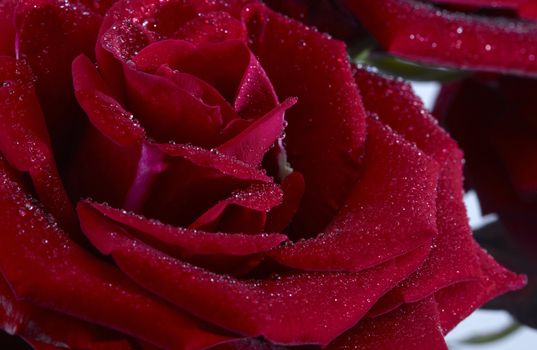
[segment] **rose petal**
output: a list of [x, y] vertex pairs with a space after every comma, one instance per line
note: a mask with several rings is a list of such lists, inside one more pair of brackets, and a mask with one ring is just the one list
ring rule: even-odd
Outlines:
[[26, 59], [37, 77], [36, 82], [36, 93], [42, 106], [47, 124], [58, 158], [63, 158], [69, 143], [73, 140], [73, 129], [79, 121], [75, 118], [77, 109], [73, 93], [71, 77], [71, 61], [81, 53], [93, 57], [94, 49], [101, 17], [79, 1], [68, 2], [53, 0], [29, 0], [19, 3], [16, 12], [17, 33], [16, 52], [16, 57]]
[[207, 150], [189, 145], [165, 144], [154, 144], [159, 150], [165, 154], [168, 167], [155, 183], [148, 198], [141, 211], [145, 216], [158, 219], [164, 222], [181, 226], [187, 226], [217, 202], [226, 198], [236, 191], [244, 189], [253, 184], [272, 182], [271, 178], [262, 171], [233, 158], [220, 153], [215, 150]]
[[140, 184], [135, 182], [145, 164], [142, 159], [144, 130], [133, 118], [132, 114], [125, 110], [112, 96], [110, 90], [99, 74], [94, 64], [87, 58], [79, 55], [73, 62], [73, 78], [75, 93], [90, 122], [82, 137], [70, 168], [69, 183], [70, 192], [74, 198], [90, 196], [96, 200], [107, 201], [113, 205], [135, 207], [134, 198], [128, 198], [133, 182], [135, 187]]
[[0, 274], [0, 327], [11, 334], [15, 334], [34, 344], [34, 342], [41, 342], [48, 345], [81, 349], [104, 349], [109, 348], [131, 350], [132, 346], [125, 337], [103, 328], [65, 315], [44, 309], [16, 299], [3, 277]]
[[438, 126], [436, 121], [424, 107], [422, 102], [412, 91], [411, 86], [396, 79], [389, 79], [362, 69], [357, 69], [355, 77], [360, 88], [365, 108], [371, 112], [377, 113], [382, 121], [393, 128], [407, 140], [414, 143], [422, 151], [436, 160], [441, 167], [437, 190], [436, 207], [436, 221], [438, 233], [434, 239], [430, 256], [423, 266], [398, 288], [392, 291], [383, 299], [381, 307], [377, 306], [377, 313], [383, 313], [404, 302], [415, 302], [450, 284], [480, 277], [480, 272], [473, 247], [473, 241], [466, 214], [461, 191], [462, 185], [462, 154], [453, 140]]
[[358, 178], [358, 169], [365, 139], [365, 113], [361, 105], [360, 98], [353, 79], [344, 45], [306, 27], [300, 23], [276, 13], [261, 5], [252, 5], [243, 13], [249, 30], [250, 46], [264, 68], [279, 98], [297, 97], [299, 101], [296, 106], [287, 113], [286, 118], [289, 124], [286, 130], [286, 147], [291, 165], [304, 176], [306, 186], [303, 200], [300, 208], [292, 224], [292, 229], [304, 236], [321, 231], [329, 222], [335, 213], [343, 204], [348, 194], [348, 190]]
[[234, 101], [234, 107], [243, 118], [255, 118], [264, 115], [277, 106], [278, 100], [271, 82], [260, 63], [254, 55], [250, 53], [250, 58], [239, 85]]
[[223, 153], [234, 157], [246, 163], [256, 166], [260, 164], [265, 154], [275, 143], [282, 134], [285, 126], [285, 116], [286, 110], [290, 108], [296, 103], [296, 99], [289, 98], [281, 104], [253, 123], [240, 133], [228, 141], [218, 147], [218, 150]]
[[12, 0], [5, 0], [0, 3], [0, 32], [3, 34], [0, 38], [0, 55], [15, 56], [15, 38], [16, 30], [14, 20], [14, 12], [18, 1]]
[[435, 293], [435, 298], [438, 302], [440, 313], [440, 321], [444, 334], [448, 333], [451, 329], [478, 307], [487, 301], [501, 294], [514, 290], [520, 289], [526, 285], [526, 277], [521, 275], [517, 275], [504, 268], [497, 263], [475, 243], [474, 245], [482, 272], [482, 276], [479, 281], [464, 282], [447, 287]]
[[176, 31], [173, 35], [173, 37], [188, 41], [198, 45], [202, 44], [218, 42], [234, 39], [238, 39], [242, 41], [246, 41], [246, 32], [241, 22], [234, 18], [227, 12], [209, 12], [207, 13], [199, 12], [199, 16], [196, 17], [187, 22]]
[[219, 230], [223, 232], [242, 232], [255, 233], [260, 232], [264, 229], [267, 213], [273, 208], [281, 203], [283, 194], [279, 187], [274, 184], [262, 184], [258, 185], [253, 185], [242, 191], [235, 192], [228, 198], [219, 202], [204, 213], [193, 222], [189, 227], [195, 229], [200, 229], [212, 231]]
[[513, 271], [522, 272], [528, 276], [528, 283], [526, 287], [516, 292], [506, 294], [493, 300], [485, 305], [485, 308], [490, 309], [507, 310], [514, 316], [517, 321], [534, 328], [537, 328], [537, 304], [535, 303], [537, 292], [537, 263], [533, 257], [534, 253], [533, 249], [534, 245], [521, 244], [521, 242], [517, 242], [514, 235], [506, 229], [501, 222], [497, 221], [478, 228], [475, 232], [476, 238], [480, 245], [485, 249], [498, 261]]
[[81, 224], [86, 230], [90, 230], [91, 221], [85, 217], [91, 214], [91, 210], [96, 210], [105, 217], [127, 228], [132, 235], [139, 237], [145, 241], [149, 238], [163, 246], [175, 249], [177, 255], [188, 257], [194, 255], [209, 255], [213, 254], [242, 256], [264, 252], [276, 246], [286, 239], [286, 235], [278, 234], [265, 234], [259, 235], [212, 233], [184, 228], [180, 228], [166, 225], [154, 220], [150, 220], [128, 212], [92, 202], [80, 202], [78, 208]]
[[415, 0], [384, 0], [372, 2], [367, 0], [345, 0], [347, 5], [386, 50], [393, 54], [420, 62], [448, 66], [500, 72], [537, 73], [537, 23], [517, 20], [480, 17], [450, 12]]
[[268, 232], [282, 232], [290, 223], [299, 207], [304, 190], [305, 185], [303, 176], [298, 172], [293, 172], [283, 179], [281, 186], [283, 193], [283, 200], [281, 204], [271, 210], [267, 219], [266, 230]]
[[364, 321], [340, 337], [326, 349], [333, 350], [339, 349], [344, 350], [350, 349], [363, 350], [396, 350], [419, 349], [432, 349], [439, 350], [448, 349], [443, 337], [440, 327], [439, 314], [436, 303], [432, 297], [414, 304], [408, 304], [403, 306], [398, 309], [378, 318], [370, 319]]
[[323, 0], [318, 1], [300, 0], [263, 0], [267, 5], [279, 12], [317, 29], [322, 32], [328, 33], [338, 39], [353, 43], [365, 36], [365, 32], [357, 20], [343, 5], [341, 1]]
[[173, 258], [125, 235], [118, 226], [114, 231], [111, 225], [105, 229], [85, 232], [94, 245], [104, 254], [111, 255], [123, 271], [138, 283], [194, 314], [213, 323], [249, 336], [263, 336], [272, 342], [286, 344], [316, 344], [325, 345], [339, 334], [358, 322], [376, 300], [402, 278], [409, 274], [422, 262], [429, 250], [428, 244], [398, 258], [372, 269], [357, 273], [300, 273], [260, 280], [237, 280], [227, 275], [216, 274]]
[[124, 72], [128, 105], [134, 114], [144, 127], [149, 135], [156, 140], [162, 142], [174, 141], [180, 143], [191, 143], [202, 146], [214, 146], [218, 139], [218, 135], [223, 123], [221, 113], [218, 107], [205, 104], [180, 88], [170, 80], [160, 76], [146, 73], [136, 70], [128, 65], [124, 65]]
[[498, 120], [498, 113], [506, 108], [494, 90], [482, 84], [477, 80], [467, 79], [456, 84], [447, 85], [441, 92], [435, 107], [435, 115], [440, 119], [445, 121], [446, 126], [457, 140], [465, 153], [466, 163], [466, 171], [471, 185], [478, 193], [482, 211], [486, 214], [511, 207], [517, 200], [509, 184], [509, 179], [504, 168], [497, 158], [496, 154], [492, 152], [493, 148], [487, 136], [483, 135], [484, 128], [489, 129], [493, 124], [483, 123], [483, 120]]
[[469, 6], [482, 7], [503, 8], [510, 9], [514, 9], [529, 1], [527, 0], [495, 0], [493, 3], [489, 0], [427, 0], [432, 3], [447, 4], [452, 4]]
[[315, 238], [282, 247], [270, 255], [280, 263], [300, 269], [329, 271], [334, 270], [358, 271], [370, 267], [411, 251], [431, 240], [436, 234], [436, 189], [438, 178], [438, 164], [379, 122], [370, 119], [363, 172], [360, 180], [352, 190], [346, 203], [343, 208], [323, 234]]
[[65, 191], [56, 167], [44, 118], [31, 81], [31, 73], [26, 65], [10, 57], [0, 56], [0, 63], [0, 111], [0, 149], [5, 157], [17, 170], [29, 173], [41, 201], [47, 209], [65, 228], [70, 229], [75, 227], [75, 219], [73, 209]]
[[229, 103], [220, 94], [215, 88], [204, 81], [190, 74], [180, 72], [172, 69], [165, 65], [162, 65], [156, 70], [156, 74], [162, 75], [171, 80], [180, 88], [192, 94], [196, 98], [201, 99], [206, 104], [212, 106], [219, 106], [224, 125], [226, 125], [231, 121], [235, 120], [239, 117], [237, 113]]
[[73, 80], [75, 93], [78, 101], [86, 113], [92, 124], [100, 131], [114, 142], [122, 146], [130, 145], [139, 142], [144, 134], [143, 128], [133, 120], [132, 114], [127, 111], [113, 98], [110, 90], [101, 77], [94, 64], [85, 56], [78, 56], [73, 62]]
[[71, 241], [41, 209], [23, 193], [16, 183], [10, 179], [2, 166], [0, 180], [0, 220], [3, 224], [3, 233], [0, 238], [0, 270], [12, 288], [17, 297], [47, 308], [59, 311], [124, 332], [164, 348], [179, 348], [192, 349], [219, 343], [228, 338], [209, 330], [204, 324], [161, 301], [141, 291], [124, 278], [119, 272], [110, 266], [97, 260]]

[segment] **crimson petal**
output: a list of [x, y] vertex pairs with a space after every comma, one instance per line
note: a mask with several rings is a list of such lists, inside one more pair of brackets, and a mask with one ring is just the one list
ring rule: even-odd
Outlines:
[[74, 198], [89, 196], [97, 200], [108, 201], [114, 205], [121, 206], [128, 204], [130, 208], [135, 206], [133, 198], [128, 198], [131, 185], [136, 181], [136, 177], [143, 151], [142, 143], [145, 135], [143, 128], [133, 119], [133, 115], [127, 111], [113, 98], [110, 90], [101, 77], [94, 64], [86, 56], [79, 56], [73, 62], [73, 80], [76, 97], [87, 116], [90, 122], [76, 151], [73, 163], [70, 165], [69, 186]]
[[349, 349], [362, 350], [392, 350], [425, 349], [446, 350], [448, 349], [441, 332], [439, 314], [436, 303], [433, 298], [429, 298], [417, 303], [405, 305], [396, 310], [377, 318], [366, 320], [340, 337], [326, 349], [329, 350], [345, 350]]
[[110, 266], [101, 262], [73, 243], [37, 205], [23, 193], [19, 186], [9, 178], [2, 163], [0, 174], [0, 220], [3, 224], [3, 233], [0, 238], [0, 270], [12, 288], [17, 297], [47, 308], [52, 309], [121, 331], [164, 348], [197, 349], [224, 341], [229, 338], [214, 332], [201, 322], [142, 291], [125, 279], [122, 274]]
[[189, 228], [209, 230], [213, 231], [218, 229], [223, 232], [247, 232], [254, 233], [262, 231], [265, 225], [266, 219], [266, 214], [274, 207], [278, 205], [282, 202], [282, 192], [278, 186], [274, 184], [260, 184], [253, 185], [244, 190], [233, 193], [230, 197], [217, 203], [194, 221]]
[[31, 73], [28, 66], [10, 57], [0, 56], [0, 98], [0, 149], [9, 162], [18, 170], [28, 172], [32, 178], [33, 183], [42, 203], [56, 218], [65, 228], [72, 229], [75, 225], [74, 213], [57, 170], [44, 118], [31, 81]]
[[267, 219], [266, 231], [271, 232], [281, 232], [287, 227], [293, 218], [300, 204], [304, 190], [305, 185], [303, 176], [298, 172], [293, 172], [284, 178], [281, 185], [284, 197], [281, 204], [271, 210]]
[[482, 270], [482, 275], [479, 280], [459, 283], [440, 290], [434, 295], [439, 305], [441, 325], [444, 333], [448, 333], [451, 329], [478, 307], [487, 301], [501, 294], [514, 290], [520, 289], [526, 285], [526, 277], [521, 275], [517, 275], [513, 273], [501, 266], [475, 243], [474, 248], [478, 257], [480, 266]]
[[0, 32], [2, 35], [0, 38], [0, 55], [15, 56], [15, 32], [16, 34], [14, 19], [14, 12], [17, 4], [17, 0], [8, 0], [0, 2]]
[[19, 3], [16, 10], [17, 37], [16, 44], [16, 57], [26, 59], [36, 77], [36, 92], [44, 112], [45, 118], [58, 158], [63, 156], [72, 138], [71, 134], [77, 121], [75, 117], [77, 112], [76, 102], [73, 95], [71, 76], [71, 62], [78, 54], [85, 54], [92, 57], [99, 27], [102, 17], [79, 1], [66, 2], [55, 0], [28, 0]]
[[16, 299], [3, 277], [0, 274], [0, 297], [2, 301], [0, 305], [0, 327], [11, 334], [15, 334], [25, 339], [31, 343], [40, 342], [52, 346], [57, 346], [81, 349], [113, 349], [129, 350], [133, 348], [126, 337], [95, 325], [52, 311], [44, 309]]
[[216, 274], [173, 258], [125, 235], [121, 228], [108, 225], [99, 230], [85, 230], [86, 235], [103, 254], [111, 255], [124, 272], [138, 283], [194, 314], [213, 323], [250, 336], [264, 336], [273, 343], [292, 344], [316, 344], [325, 345], [338, 335], [358, 322], [378, 298], [422, 263], [429, 250], [428, 244], [405, 255], [369, 270], [358, 273], [302, 273], [279, 276], [270, 279], [241, 281], [226, 275]]
[[383, 300], [382, 312], [390, 309], [402, 302], [415, 302], [450, 284], [480, 277], [480, 272], [473, 247], [473, 242], [460, 189], [462, 185], [462, 154], [453, 140], [438, 126], [436, 121], [424, 107], [422, 102], [413, 92], [409, 85], [398, 80], [385, 78], [363, 69], [358, 69], [355, 76], [360, 89], [366, 109], [379, 115], [380, 119], [395, 130], [425, 153], [435, 159], [441, 167], [437, 190], [436, 207], [436, 224], [439, 232], [434, 239], [431, 253], [425, 264], [401, 286], [391, 292]]
[[127, 102], [132, 111], [147, 131], [150, 136], [161, 142], [173, 141], [180, 143], [191, 143], [202, 146], [214, 146], [218, 139], [218, 135], [223, 125], [222, 115], [218, 106], [209, 106], [193, 96], [188, 92], [180, 88], [171, 80], [164, 77], [139, 71], [127, 64], [125, 64], [123, 72], [124, 72], [127, 97]]
[[286, 239], [286, 235], [278, 234], [270, 234], [254, 235], [240, 234], [212, 233], [190, 229], [173, 227], [153, 220], [149, 220], [134, 214], [100, 204], [89, 202], [80, 202], [78, 208], [81, 225], [90, 231], [89, 225], [93, 223], [81, 213], [91, 213], [92, 208], [109, 219], [135, 231], [128, 231], [136, 235], [145, 236], [176, 249], [179, 254], [187, 257], [193, 255], [209, 255], [213, 254], [226, 255], [237, 255], [237, 256], [254, 254], [266, 251], [276, 246]]
[[368, 126], [368, 136], [362, 177], [351, 192], [347, 201], [343, 208], [323, 234], [315, 238], [285, 246], [271, 254], [274, 259], [283, 264], [297, 268], [311, 270], [342, 270], [357, 271], [380, 263], [411, 251], [431, 240], [436, 234], [436, 189], [438, 178], [438, 164], [377, 120], [370, 119]]
[[274, 12], [262, 5], [256, 3], [246, 8], [244, 12], [245, 21], [249, 30], [250, 46], [264, 68], [279, 98], [297, 97], [299, 101], [296, 106], [287, 113], [286, 118], [289, 124], [286, 130], [286, 147], [292, 167], [303, 175], [306, 184], [304, 198], [292, 224], [293, 230], [304, 235], [318, 232], [328, 224], [334, 214], [344, 202], [350, 188], [358, 178], [358, 169], [365, 139], [365, 114], [352, 74], [344, 45], [291, 19]]
[[448, 66], [500, 72], [537, 73], [537, 23], [526, 21], [495, 18], [491, 19], [462, 14], [452, 13], [415, 0], [381, 0], [372, 2], [368, 0], [346, 0], [345, 3], [382, 45], [389, 52], [402, 57], [426, 63]]
[[291, 108], [296, 103], [296, 99], [290, 98], [253, 123], [240, 133], [228, 141], [218, 147], [219, 151], [234, 157], [246, 163], [256, 166], [260, 164], [265, 154], [275, 143], [282, 134], [285, 126], [285, 120], [284, 116], [287, 109]]

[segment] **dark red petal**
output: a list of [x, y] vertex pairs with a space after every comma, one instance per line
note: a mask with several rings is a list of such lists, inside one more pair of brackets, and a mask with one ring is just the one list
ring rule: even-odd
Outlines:
[[536, 128], [530, 128], [523, 119], [516, 123], [513, 119], [519, 116], [510, 114], [506, 118], [495, 125], [490, 137], [492, 143], [500, 160], [504, 166], [509, 176], [513, 188], [521, 198], [526, 199], [537, 198], [537, 143]]
[[329, 271], [334, 270], [358, 271], [404, 254], [430, 241], [436, 234], [436, 190], [438, 178], [438, 164], [394, 132], [377, 121], [370, 119], [363, 174], [360, 180], [350, 192], [349, 198], [339, 213], [323, 234], [315, 238], [284, 246], [270, 255], [280, 263], [300, 269]]
[[0, 270], [12, 288], [16, 296], [40, 306], [52, 309], [121, 331], [164, 348], [183, 349], [196, 349], [224, 341], [228, 338], [213, 332], [204, 324], [190, 316], [142, 291], [125, 279], [123, 275], [109, 265], [101, 262], [73, 243], [41, 209], [21, 191], [17, 184], [10, 179], [2, 167], [0, 171], [0, 220], [3, 224], [3, 233], [0, 238]]
[[263, 335], [272, 342], [287, 344], [317, 344], [324, 345], [358, 322], [378, 298], [421, 264], [429, 251], [429, 243], [403, 256], [359, 273], [300, 273], [273, 277], [268, 279], [239, 281], [227, 275], [216, 274], [173, 258], [125, 235], [118, 225], [114, 230], [110, 224], [106, 229], [85, 232], [94, 245], [104, 254], [111, 255], [123, 271], [138, 283], [198, 316], [220, 326], [251, 336]]
[[73, 95], [71, 76], [71, 63], [74, 58], [83, 53], [93, 58], [94, 48], [101, 17], [79, 1], [67, 3], [63, 1], [53, 0], [27, 0], [19, 3], [16, 14], [17, 24], [17, 30], [16, 53], [17, 57], [26, 59], [37, 77], [36, 82], [36, 89], [55, 148], [60, 156], [68, 148], [67, 144], [73, 139], [73, 129], [78, 121], [75, 117], [76, 113], [76, 102]]
[[511, 270], [528, 275], [528, 283], [526, 287], [516, 292], [509, 293], [497, 298], [486, 304], [486, 309], [492, 309], [507, 310], [520, 322], [533, 328], [537, 328], [537, 305], [535, 302], [537, 294], [537, 263], [534, 258], [534, 245], [517, 242], [514, 235], [506, 229], [505, 225], [498, 221], [496, 221], [479, 228], [475, 232], [476, 239], [482, 247], [488, 251], [495, 259], [503, 264]]
[[471, 185], [478, 193], [482, 211], [486, 214], [511, 207], [517, 200], [509, 184], [509, 179], [503, 166], [499, 161], [490, 141], [489, 136], [490, 128], [495, 124], [487, 122], [500, 119], [505, 106], [500, 95], [493, 88], [474, 79], [466, 79], [462, 81], [444, 86], [437, 100], [435, 108], [435, 115], [444, 122], [448, 129], [458, 141], [465, 153], [466, 163], [466, 169]]
[[191, 143], [203, 146], [214, 146], [218, 139], [218, 135], [223, 123], [221, 112], [217, 106], [209, 106], [193, 96], [187, 91], [180, 88], [170, 80], [164, 77], [139, 71], [126, 63], [124, 70], [127, 98], [127, 102], [131, 110], [147, 131], [149, 136], [161, 142], [173, 141], [180, 143]]
[[86, 113], [90, 121], [101, 133], [109, 138], [114, 142], [122, 146], [128, 146], [139, 142], [144, 135], [144, 131], [141, 126], [134, 121], [132, 113], [127, 111], [111, 96], [112, 94], [107, 85], [101, 77], [94, 64], [85, 56], [80, 55], [72, 63], [74, 90], [79, 103]]
[[237, 113], [233, 108], [228, 101], [226, 101], [214, 87], [202, 80], [190, 74], [179, 72], [181, 71], [173, 70], [164, 64], [156, 70], [156, 74], [161, 75], [171, 80], [180, 88], [186, 91], [202, 101], [206, 104], [212, 106], [218, 106], [222, 115], [224, 125], [227, 125], [230, 121], [235, 120], [239, 117]]
[[317, 28], [319, 31], [327, 33], [338, 39], [353, 43], [365, 37], [365, 31], [351, 13], [343, 5], [340, 0], [336, 1], [330, 0], [319, 0], [315, 1], [305, 0], [263, 0], [267, 5], [277, 11], [304, 23], [309, 26]]
[[492, 71], [537, 73], [537, 24], [529, 21], [481, 17], [449, 12], [415, 0], [381, 0], [372, 2], [368, 0], [346, 0], [347, 5], [382, 45], [386, 49], [393, 54], [420, 62], [457, 67]]
[[496, 0], [492, 1], [488, 0], [426, 0], [431, 3], [448, 4], [467, 5], [471, 6], [482, 7], [507, 8], [515, 8], [531, 0]]
[[[0, 297], [2, 301], [0, 305], [0, 327], [11, 334], [15, 334], [32, 343], [36, 341], [42, 342], [51, 346], [58, 345], [75, 349], [114, 349], [129, 350], [133, 348], [126, 337], [109, 330], [100, 327], [56, 312], [44, 309], [16, 299], [3, 277], [0, 274]], [[0, 347], [5, 348], [0, 342]]]
[[103, 80], [90, 60], [83, 56], [78, 56], [73, 63], [73, 79], [76, 97], [84, 110], [89, 120], [89, 124], [86, 128], [74, 157], [69, 174], [69, 184], [70, 192], [74, 198], [90, 196], [96, 200], [109, 201], [112, 205], [123, 206], [127, 203], [130, 208], [135, 207], [134, 198], [128, 198], [130, 190], [139, 172], [142, 161], [144, 130], [134, 119], [132, 114], [127, 111], [112, 97], [107, 85]]
[[75, 219], [73, 209], [65, 191], [56, 167], [44, 118], [31, 81], [31, 74], [28, 67], [23, 63], [7, 56], [0, 56], [0, 104], [0, 149], [8, 161], [17, 169], [21, 171], [29, 172], [40, 199], [48, 211], [54, 215], [61, 225], [68, 229], [75, 228]]
[[473, 311], [487, 301], [501, 294], [524, 287], [526, 283], [525, 276], [515, 274], [502, 267], [497, 263], [484, 251], [475, 243], [474, 248], [479, 259], [479, 263], [482, 270], [482, 276], [478, 281], [464, 282], [445, 288], [435, 293], [435, 298], [439, 305], [441, 325], [444, 333], [447, 333], [456, 325]]
[[189, 42], [183, 40], [173, 39], [167, 39], [154, 42], [144, 47], [132, 58], [132, 62], [135, 64], [137, 69], [149, 72], [153, 72], [163, 65], [176, 68], [185, 60], [196, 51], [196, 46]]
[[[189, 227], [195, 229], [200, 229], [213, 231], [218, 230], [225, 232], [246, 232], [253, 233], [262, 231], [264, 227], [267, 213], [282, 202], [283, 193], [277, 185], [270, 183], [253, 185], [243, 190], [235, 192], [229, 197], [217, 203], [194, 221]], [[252, 231], [251, 227], [257, 227]], [[260, 221], [258, 226], [256, 221]]]
[[213, 254], [226, 255], [235, 255], [239, 256], [260, 253], [271, 249], [286, 240], [286, 236], [281, 234], [270, 234], [254, 235], [240, 234], [212, 233], [190, 229], [173, 227], [154, 220], [149, 220], [134, 214], [100, 204], [89, 202], [80, 202], [78, 208], [81, 224], [86, 230], [90, 230], [90, 224], [98, 225], [86, 219], [85, 213], [89, 213], [90, 207], [97, 211], [109, 219], [128, 228], [130, 233], [141, 238], [148, 237], [160, 243], [176, 250], [178, 255], [182, 255], [186, 257], [194, 255], [209, 255]]
[[306, 187], [301, 207], [293, 221], [293, 229], [303, 235], [319, 232], [328, 224], [334, 214], [344, 202], [350, 188], [358, 178], [358, 168], [365, 138], [365, 114], [355, 85], [344, 45], [302, 25], [295, 21], [276, 13], [261, 5], [253, 5], [244, 12], [251, 41], [251, 48], [256, 55], [280, 98], [297, 97], [299, 102], [287, 113], [286, 118], [289, 124], [286, 130], [286, 147], [292, 167], [304, 176]]
[[414, 304], [407, 304], [387, 314], [377, 318], [365, 320], [339, 338], [326, 349], [328, 350], [393, 350], [424, 349], [444, 350], [448, 349], [443, 337], [440, 327], [439, 313], [434, 298], [429, 298]]
[[284, 178], [281, 185], [283, 193], [283, 202], [278, 206], [271, 210], [267, 219], [266, 230], [268, 232], [282, 232], [290, 223], [299, 207], [303, 194], [305, 185], [303, 176], [298, 172], [295, 171]]
[[152, 188], [149, 196], [141, 211], [145, 216], [158, 219], [167, 223], [182, 226], [187, 226], [217, 202], [229, 196], [234, 192], [245, 188], [256, 183], [268, 183], [273, 181], [262, 170], [255, 168], [232, 157], [227, 156], [214, 150], [208, 150], [188, 145], [166, 144], [154, 144], [166, 157], [168, 168], [157, 180]]
[[286, 110], [290, 108], [296, 103], [296, 99], [290, 98], [254, 122], [244, 130], [230, 140], [221, 145], [217, 148], [220, 152], [229, 155], [254, 166], [258, 166], [266, 153], [276, 142], [280, 138], [284, 131], [285, 125], [285, 116]]
[[398, 80], [385, 78], [362, 69], [357, 69], [355, 77], [362, 93], [365, 108], [371, 112], [377, 113], [382, 121], [390, 126], [425, 153], [435, 159], [441, 167], [437, 190], [436, 207], [436, 220], [438, 235], [434, 238], [431, 253], [425, 264], [401, 286], [388, 294], [383, 300], [382, 307], [377, 307], [377, 312], [384, 312], [403, 302], [415, 302], [450, 284], [479, 277], [480, 273], [473, 246], [473, 241], [466, 214], [461, 191], [462, 185], [462, 154], [453, 140], [438, 126], [436, 121], [424, 107], [422, 102], [413, 92], [409, 85]]
[[15, 56], [15, 34], [16, 32], [15, 27], [14, 14], [17, 3], [17, 0], [5, 0], [0, 3], [0, 33], [2, 33], [2, 36], [0, 36], [0, 55]]
[[[210, 350], [284, 350], [288, 348], [286, 347], [277, 345], [261, 340], [254, 338], [247, 338], [215, 346]], [[301, 350], [303, 347], [294, 347], [293, 349]], [[304, 349], [307, 350], [307, 348]]]
[[238, 113], [244, 118], [257, 118], [267, 113], [272, 109], [276, 107], [278, 102], [278, 98], [270, 80], [257, 58], [251, 53], [249, 62], [242, 76], [234, 101], [234, 106]]
[[219, 42], [227, 40], [238, 39], [242, 41], [246, 41], [246, 31], [241, 22], [226, 12], [209, 12], [207, 13], [199, 12], [197, 17], [194, 18], [187, 22], [176, 31], [173, 36], [199, 45], [209, 43]]

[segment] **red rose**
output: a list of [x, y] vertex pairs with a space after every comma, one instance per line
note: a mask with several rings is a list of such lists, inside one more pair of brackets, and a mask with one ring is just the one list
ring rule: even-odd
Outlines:
[[495, 304], [511, 310], [520, 321], [537, 328], [535, 297], [537, 288], [537, 262], [535, 258], [537, 242], [537, 108], [535, 101], [537, 94], [537, 83], [535, 79], [498, 75], [475, 75], [462, 81], [445, 85], [437, 101], [435, 113], [445, 124], [464, 150], [467, 160], [465, 168], [469, 186], [477, 191], [484, 214], [498, 214], [498, 222], [482, 229], [482, 240], [502, 262], [515, 269], [529, 274], [529, 287], [502, 300]]
[[[386, 50], [395, 55], [420, 62], [444, 66], [483, 70], [535, 74], [537, 70], [537, 24], [534, 20], [537, 16], [537, 3], [531, 0], [504, 0], [498, 1], [476, 0], [431, 0], [427, 1], [409, 0], [343, 0], [349, 8]], [[480, 9], [487, 13], [494, 9], [492, 15], [482, 16], [474, 11]]]
[[[36, 348], [56, 346], [75, 348], [258, 349], [299, 346], [374, 349], [445, 348], [443, 336], [480, 304], [499, 294], [522, 286], [525, 280], [501, 267], [473, 241], [462, 201], [461, 152], [425, 110], [408, 85], [351, 66], [342, 43], [272, 11], [256, 1], [162, 1], [136, 0], [116, 2], [108, 11], [89, 2], [71, 3], [41, 0], [2, 8], [3, 25], [11, 31], [5, 56], [0, 57], [0, 222], [4, 225], [0, 237], [0, 324], [7, 333], [19, 335]], [[72, 93], [63, 76], [71, 71], [64, 63], [77, 55], [72, 64]], [[89, 48], [105, 11], [96, 41], [95, 64]], [[63, 97], [66, 105], [46, 105]], [[70, 99], [74, 91], [78, 105]]]

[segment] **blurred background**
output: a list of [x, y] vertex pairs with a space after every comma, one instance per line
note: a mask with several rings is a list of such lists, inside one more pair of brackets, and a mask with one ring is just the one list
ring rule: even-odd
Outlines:
[[[457, 326], [446, 338], [450, 349], [455, 350], [537, 350], [537, 330], [517, 324], [507, 312], [490, 310], [478, 310]], [[465, 202], [472, 229], [477, 229], [488, 223], [495, 220], [494, 215], [482, 216], [478, 200], [474, 191], [465, 194]], [[422, 99], [429, 110], [431, 110], [440, 88], [438, 83], [430, 82], [412, 82], [413, 89]]]

